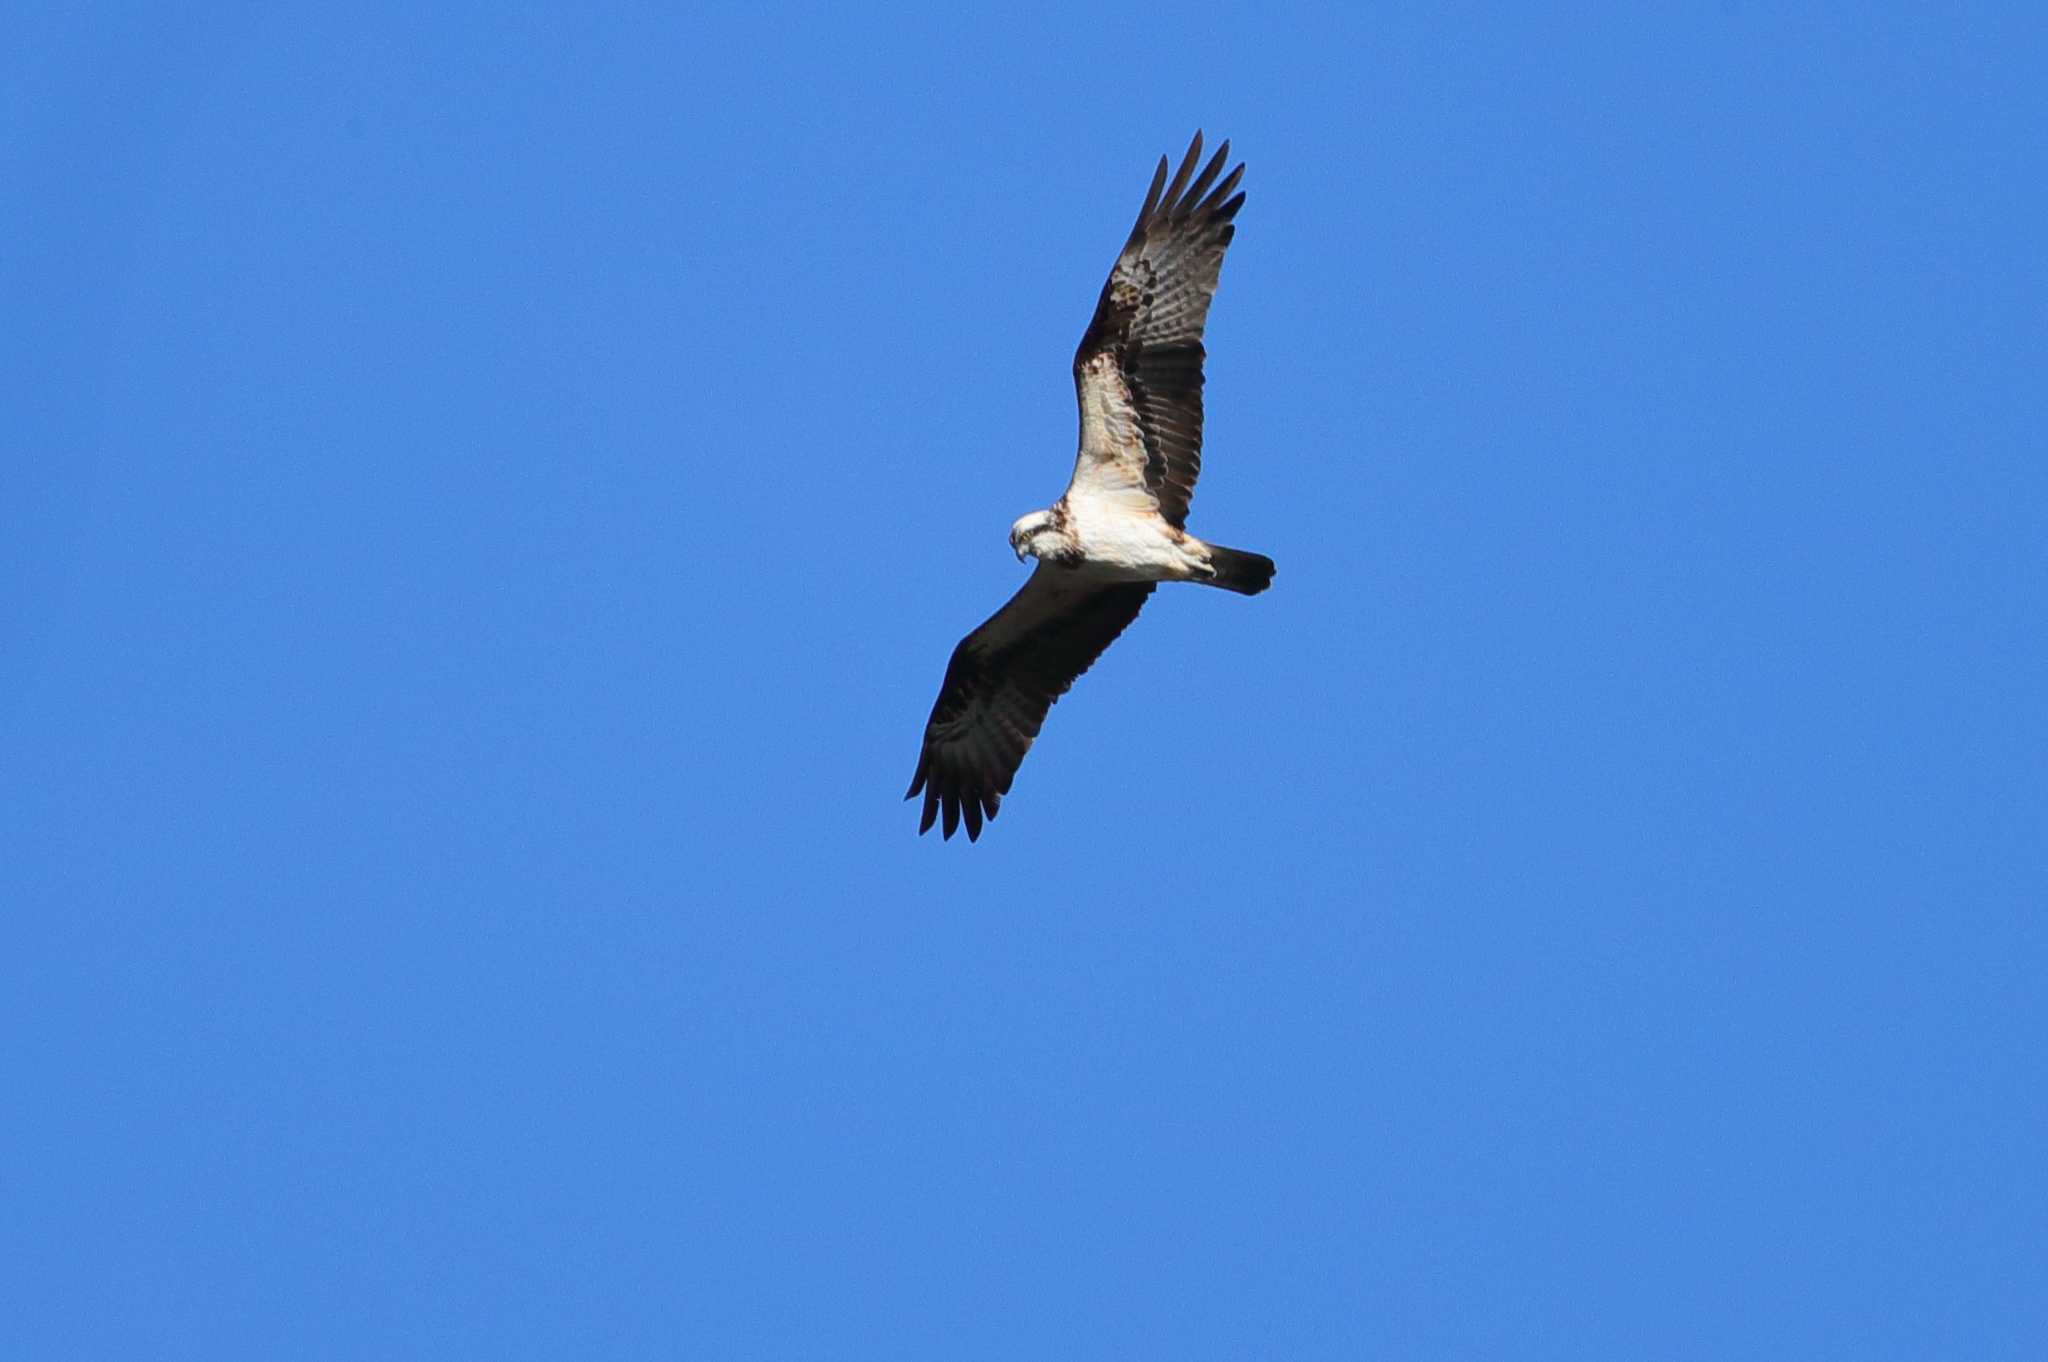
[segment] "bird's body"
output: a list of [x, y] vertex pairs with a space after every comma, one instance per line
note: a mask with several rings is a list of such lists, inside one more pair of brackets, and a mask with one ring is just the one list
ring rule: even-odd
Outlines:
[[1019, 558], [1032, 556], [1083, 579], [1104, 582], [1205, 580], [1211, 573], [1203, 542], [1166, 522], [1148, 509], [1131, 509], [1114, 498], [1064, 496], [1052, 511], [1035, 513], [1017, 522], [1023, 532]]
[[1011, 544], [1020, 559], [1038, 558], [1033, 576], [1007, 604], [956, 647], [931, 715], [909, 798], [924, 793], [920, 833], [941, 816], [948, 839], [964, 818], [971, 841], [996, 811], [1051, 705], [1130, 623], [1159, 582], [1197, 582], [1251, 595], [1269, 586], [1275, 567], [1265, 556], [1205, 543], [1183, 527], [1201, 461], [1203, 329], [1243, 194], [1232, 196], [1243, 166], [1219, 180], [1229, 143], [1196, 175], [1202, 140], [1198, 133], [1170, 186], [1162, 157], [1141, 213], [1104, 289], [1073, 363], [1081, 430], [1074, 474], [1067, 491], [1050, 507], [1021, 517], [1011, 528]]

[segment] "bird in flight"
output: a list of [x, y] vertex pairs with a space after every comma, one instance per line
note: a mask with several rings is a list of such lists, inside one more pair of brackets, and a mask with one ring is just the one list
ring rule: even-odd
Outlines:
[[1253, 596], [1270, 586], [1276, 565], [1263, 555], [1207, 543], [1186, 531], [1185, 522], [1200, 466], [1203, 419], [1203, 329], [1240, 207], [1242, 163], [1225, 175], [1228, 141], [1202, 166], [1199, 131], [1169, 184], [1169, 161], [1162, 156], [1133, 229], [1110, 274], [1072, 363], [1079, 411], [1079, 446], [1071, 482], [1059, 500], [1014, 522], [1009, 540], [1020, 561], [1035, 557], [1039, 563], [1021, 590], [955, 647], [927, 725], [908, 799], [923, 794], [920, 834], [942, 816], [945, 839], [964, 821], [970, 841], [993, 819], [1050, 707], [1131, 623], [1159, 582], [1195, 582]]

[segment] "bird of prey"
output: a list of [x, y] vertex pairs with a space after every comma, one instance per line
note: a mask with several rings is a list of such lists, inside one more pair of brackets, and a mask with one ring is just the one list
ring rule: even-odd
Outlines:
[[956, 646], [929, 718], [908, 799], [923, 793], [921, 834], [943, 813], [943, 837], [950, 838], [964, 819], [970, 841], [993, 819], [1050, 707], [1136, 617], [1158, 582], [1187, 581], [1254, 595], [1269, 587], [1276, 565], [1264, 555], [1213, 545], [1185, 531], [1185, 521], [1200, 467], [1203, 420], [1203, 329], [1244, 194], [1237, 191], [1243, 164], [1225, 174], [1228, 141], [1202, 166], [1199, 131], [1169, 184], [1169, 161], [1162, 156], [1134, 226], [1115, 263], [1072, 362], [1079, 412], [1079, 446], [1071, 482], [1059, 500], [1014, 522], [1009, 540], [1020, 561], [1034, 556], [1039, 563], [1021, 590]]

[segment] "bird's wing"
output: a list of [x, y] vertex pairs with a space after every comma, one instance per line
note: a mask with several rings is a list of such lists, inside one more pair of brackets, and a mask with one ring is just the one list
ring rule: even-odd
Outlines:
[[950, 839], [963, 817], [970, 840], [977, 839], [985, 817], [991, 820], [1050, 708], [1137, 616], [1155, 584], [1091, 582], [1068, 569], [1042, 564], [1009, 602], [956, 646], [926, 728], [917, 768], [906, 799], [924, 793], [919, 833], [929, 830], [943, 809], [943, 836]]
[[1072, 489], [1097, 497], [1141, 498], [1175, 528], [1183, 526], [1199, 471], [1203, 421], [1203, 329], [1244, 194], [1234, 192], [1245, 169], [1241, 164], [1218, 180], [1229, 154], [1227, 140], [1197, 176], [1203, 137], [1198, 133], [1169, 185], [1167, 160], [1162, 156], [1138, 219], [1106, 283], [1073, 362], [1080, 416], [1080, 444]]

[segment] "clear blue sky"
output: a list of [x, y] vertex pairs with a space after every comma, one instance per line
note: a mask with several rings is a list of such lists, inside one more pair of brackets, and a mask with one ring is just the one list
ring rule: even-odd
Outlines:
[[[0, 66], [0, 922], [0, 1355], [56, 1359], [1062, 1358], [2037, 1359], [2048, 1354], [2048, 733], [2047, 23], [2040, 9], [1739, 5], [1576, 10], [1047, 4], [1008, 15], [671, 5], [595, 17], [495, 6], [207, 7], [15, 18]], [[1170, 589], [1060, 707], [981, 844], [919, 839], [902, 793], [949, 649], [1020, 582], [1006, 528], [1065, 486], [1074, 434], [1068, 359], [1151, 169], [1198, 126], [1234, 140], [1250, 193], [1211, 322], [1208, 463], [1192, 525], [1280, 562], [1265, 597]]]

